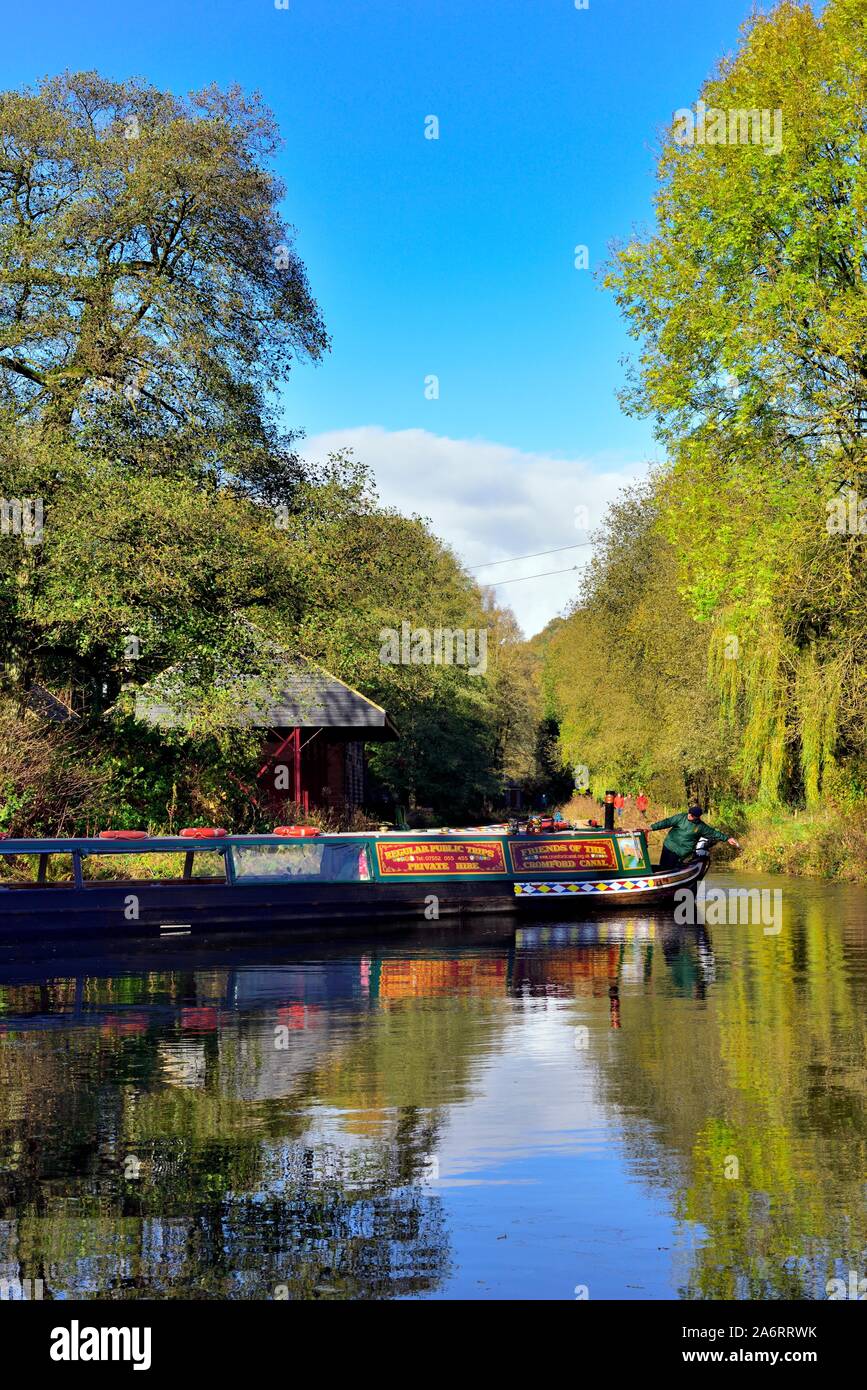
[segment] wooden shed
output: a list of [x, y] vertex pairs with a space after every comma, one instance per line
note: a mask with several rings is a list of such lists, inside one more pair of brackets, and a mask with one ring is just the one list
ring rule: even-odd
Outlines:
[[[264, 795], [277, 811], [282, 803], [291, 802], [307, 810], [316, 806], [342, 815], [366, 804], [366, 744], [398, 738], [397, 731], [383, 708], [323, 668], [288, 657], [277, 679], [272, 677], [263, 696], [262, 677], [234, 676], [228, 687], [238, 692], [226, 718], [226, 727], [262, 729], [262, 746], [255, 774]], [[167, 694], [165, 675], [136, 691], [135, 717], [161, 728], [176, 727], [185, 721]], [[256, 688], [255, 698], [245, 698], [247, 690]]]

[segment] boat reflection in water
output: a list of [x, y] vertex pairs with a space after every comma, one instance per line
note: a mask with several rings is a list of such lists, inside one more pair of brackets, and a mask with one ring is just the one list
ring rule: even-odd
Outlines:
[[587, 992], [582, 987], [588, 978], [594, 986], [590, 992], [597, 996], [617, 988], [621, 980], [634, 981], [651, 979], [655, 951], [660, 952], [681, 990], [701, 999], [714, 976], [715, 963], [712, 943], [704, 925], [689, 929], [677, 925], [662, 913], [655, 916], [625, 917], [610, 921], [522, 928], [517, 934], [516, 975], [530, 991], [549, 993], [560, 988], [569, 995]]
[[[867, 942], [862, 905], [843, 887], [833, 901], [800, 888], [778, 939], [735, 927], [689, 928], [652, 913], [529, 927], [514, 934], [512, 920], [468, 932], [428, 927], [353, 947], [267, 944], [236, 949], [160, 943], [104, 963], [95, 955], [26, 965], [0, 958], [0, 1285], [8, 1296], [41, 1279], [44, 1296], [226, 1298], [573, 1297], [574, 1286], [588, 1284], [592, 1297], [823, 1297], [825, 1280], [839, 1269], [857, 1269], [867, 1242], [863, 1181], [867, 1141], [864, 1095]], [[739, 1179], [726, 1178], [726, 1160], [738, 1157]]]

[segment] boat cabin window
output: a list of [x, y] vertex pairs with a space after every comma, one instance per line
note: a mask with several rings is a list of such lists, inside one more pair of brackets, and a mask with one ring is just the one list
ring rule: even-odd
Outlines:
[[644, 843], [640, 834], [619, 834], [617, 840], [624, 869], [639, 869], [646, 866]]
[[368, 880], [370, 876], [366, 846], [358, 844], [308, 840], [300, 840], [280, 845], [232, 846], [232, 853], [236, 878], [238, 882], [286, 880], [299, 881], [354, 882]]
[[75, 882], [72, 853], [14, 854], [0, 852], [0, 888], [8, 886], [69, 886]]
[[85, 887], [115, 881], [157, 881], [203, 880], [225, 883], [225, 860], [222, 852], [215, 849], [191, 849], [181, 851], [141, 851], [82, 854], [82, 874]]

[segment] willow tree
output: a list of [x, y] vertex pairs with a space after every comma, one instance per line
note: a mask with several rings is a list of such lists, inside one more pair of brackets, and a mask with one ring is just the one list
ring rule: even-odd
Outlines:
[[806, 4], [786, 1], [748, 24], [739, 51], [701, 89], [702, 105], [676, 113], [660, 154], [655, 232], [619, 248], [608, 277], [641, 348], [626, 407], [655, 417], [671, 461], [667, 516], [680, 562], [680, 585], [696, 616], [714, 623], [713, 670], [726, 712], [744, 717], [739, 769], [745, 784], [770, 801], [789, 791], [815, 801], [823, 785], [840, 786], [839, 766], [849, 760], [851, 787], [858, 785], [867, 699], [867, 592], [863, 534], [828, 532], [829, 507], [838, 497], [867, 496], [867, 349], [865, 132], [867, 128], [867, 34], [862, 0], [830, 0], [820, 17]]

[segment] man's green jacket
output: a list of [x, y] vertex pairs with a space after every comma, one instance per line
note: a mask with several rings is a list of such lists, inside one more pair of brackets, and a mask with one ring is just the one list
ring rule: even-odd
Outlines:
[[696, 841], [701, 836], [705, 836], [713, 843], [727, 842], [728, 838], [726, 834], [708, 825], [702, 820], [695, 822], [691, 821], [685, 812], [653, 823], [649, 829], [654, 830], [672, 827], [664, 842], [664, 847], [680, 857], [685, 859], [693, 853]]

